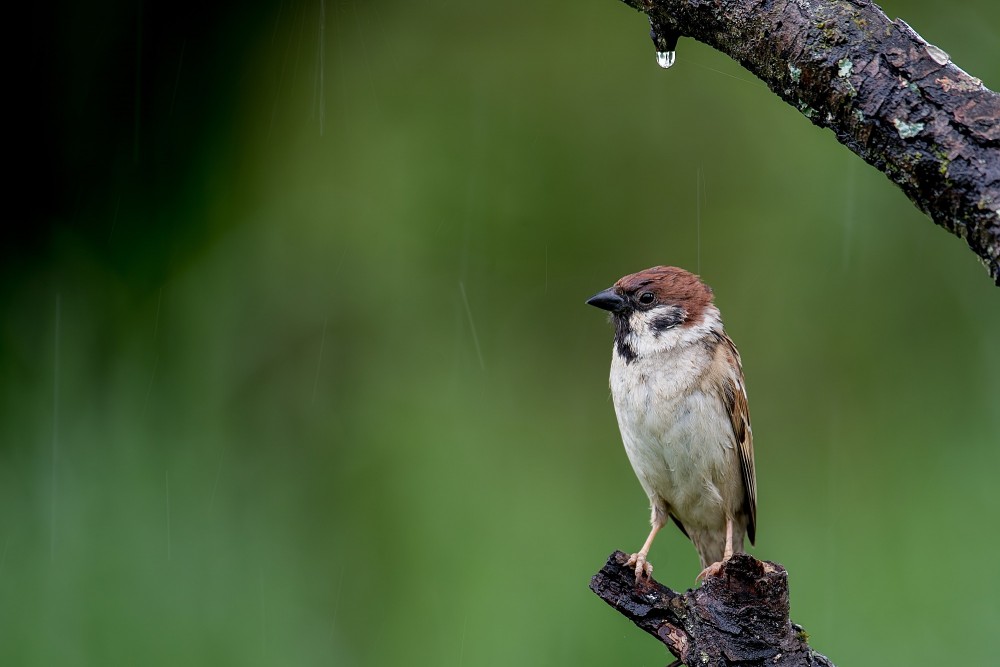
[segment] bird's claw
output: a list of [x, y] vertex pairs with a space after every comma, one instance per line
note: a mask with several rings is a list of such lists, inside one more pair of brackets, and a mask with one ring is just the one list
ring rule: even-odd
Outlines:
[[720, 575], [725, 560], [723, 561], [717, 562], [710, 565], [703, 569], [696, 579], [696, 582], [700, 582], [709, 577], [714, 577]]
[[640, 553], [631, 554], [626, 562], [626, 566], [634, 567], [635, 576], [637, 581], [643, 576], [647, 579], [651, 578], [653, 570], [652, 564], [647, 561], [645, 553]]

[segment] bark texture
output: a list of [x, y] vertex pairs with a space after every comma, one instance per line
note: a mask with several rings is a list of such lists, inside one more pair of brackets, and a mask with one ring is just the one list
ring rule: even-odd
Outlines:
[[724, 565], [720, 576], [710, 578], [699, 588], [679, 594], [653, 580], [636, 583], [633, 569], [624, 565], [628, 555], [616, 550], [601, 570], [592, 578], [590, 588], [605, 601], [642, 629], [662, 642], [682, 664], [703, 667], [739, 666], [833, 667], [833, 663], [809, 647], [804, 629], [790, 622], [787, 572], [778, 564], [759, 561], [746, 554], [736, 554]]
[[681, 36], [691, 37], [725, 53], [763, 80], [770, 89], [817, 125], [833, 130], [839, 141], [889, 177], [934, 222], [962, 238], [983, 261], [995, 283], [1000, 286], [1000, 96], [950, 61], [948, 53], [924, 40], [902, 20], [890, 20], [878, 6], [866, 0], [622, 0], [649, 16], [657, 51], [670, 47]]

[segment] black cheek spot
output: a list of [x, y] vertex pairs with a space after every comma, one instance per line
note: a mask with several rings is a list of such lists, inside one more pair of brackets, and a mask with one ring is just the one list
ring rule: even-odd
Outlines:
[[650, 324], [655, 336], [671, 329], [684, 322], [685, 318], [685, 314], [683, 310], [679, 308], [673, 308], [667, 313], [659, 315], [653, 318]]

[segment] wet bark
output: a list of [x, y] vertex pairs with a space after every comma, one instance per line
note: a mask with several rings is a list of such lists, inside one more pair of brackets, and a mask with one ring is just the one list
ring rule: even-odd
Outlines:
[[1000, 286], [1000, 96], [954, 64], [943, 50], [926, 42], [902, 20], [890, 20], [878, 6], [866, 0], [622, 0], [649, 16], [657, 51], [668, 50], [680, 36], [691, 37], [725, 53], [763, 80], [771, 90], [818, 126], [831, 128], [839, 141], [889, 177], [932, 221], [964, 239], [983, 262], [996, 284]]
[[759, 561], [746, 554], [738, 554], [724, 564], [720, 576], [710, 578], [699, 588], [679, 594], [653, 580], [636, 583], [634, 570], [624, 565], [628, 555], [616, 550], [601, 570], [592, 578], [590, 588], [606, 602], [642, 629], [662, 642], [682, 664], [703, 667], [742, 666], [833, 667], [833, 663], [809, 647], [805, 630], [790, 621], [787, 573], [779, 564]]

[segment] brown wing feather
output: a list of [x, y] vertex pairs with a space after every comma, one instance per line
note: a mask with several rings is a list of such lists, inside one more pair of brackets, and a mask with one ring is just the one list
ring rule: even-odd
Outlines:
[[678, 528], [684, 535], [690, 539], [690, 537], [686, 529], [683, 525], [681, 521], [674, 515], [670, 513], [670, 517]]
[[745, 493], [744, 502], [749, 521], [747, 531], [751, 544], [755, 543], [757, 495], [752, 434], [743, 374], [739, 353], [731, 340], [724, 333], [722, 336], [725, 347], [735, 361], [737, 372], [734, 377], [729, 378], [724, 389], [724, 393], [737, 447]]

